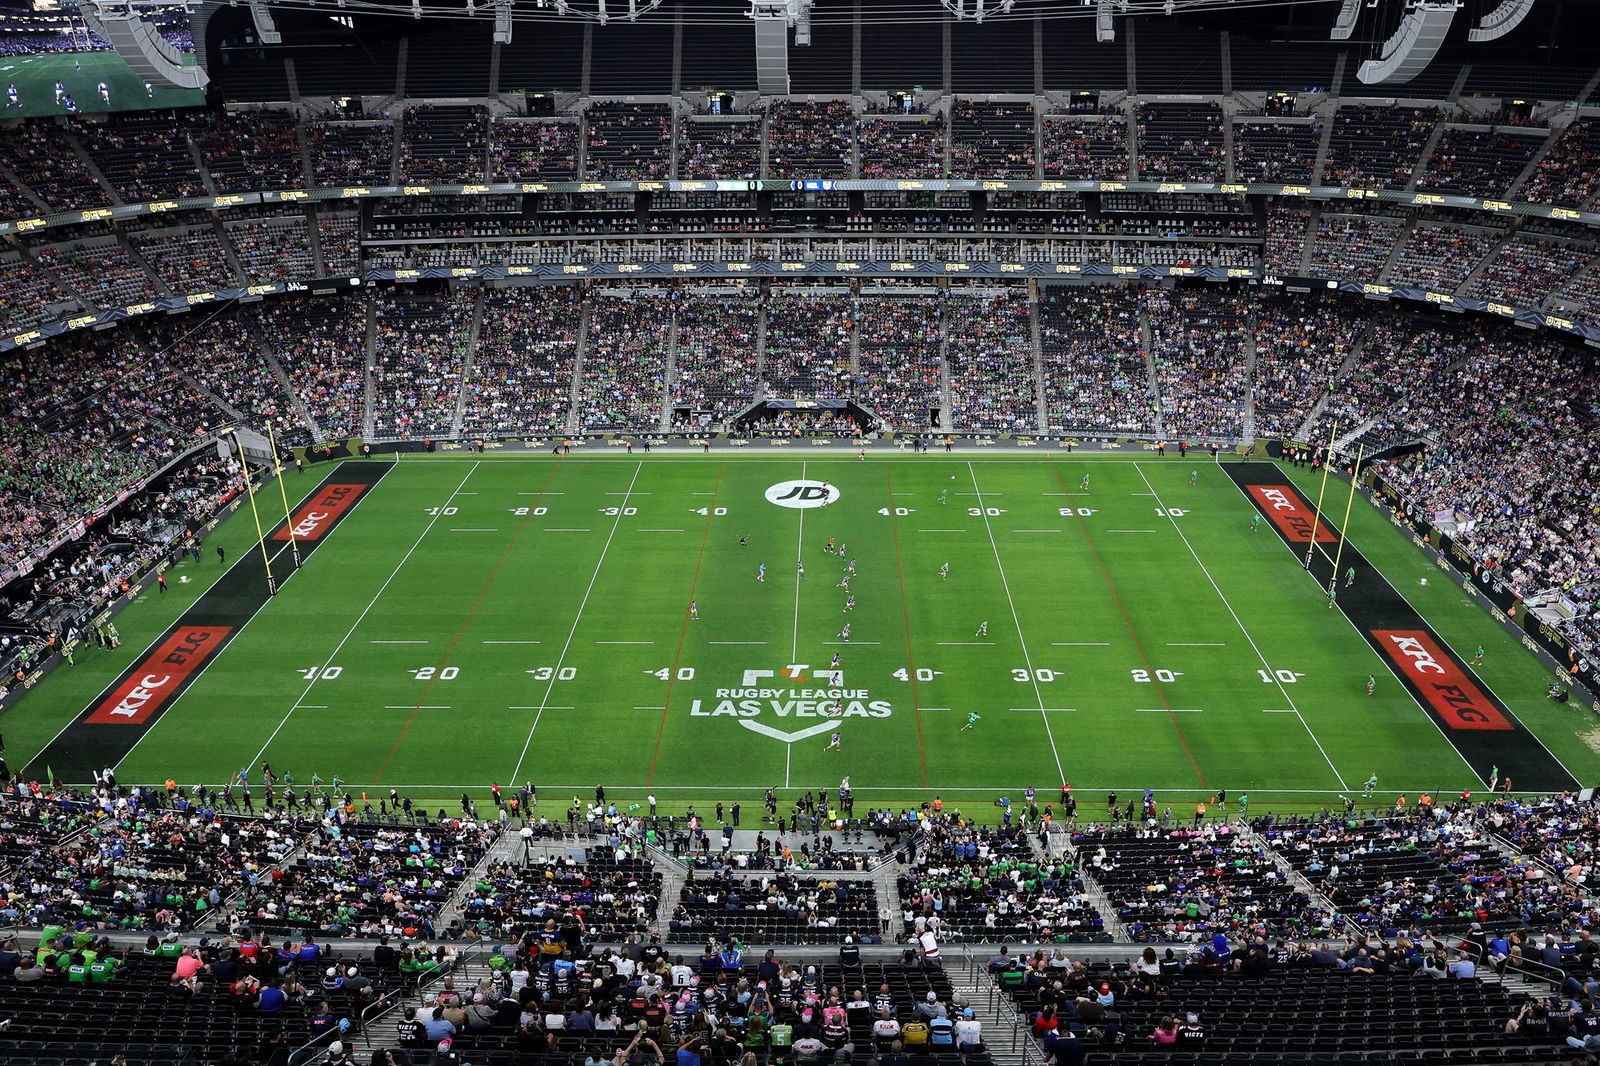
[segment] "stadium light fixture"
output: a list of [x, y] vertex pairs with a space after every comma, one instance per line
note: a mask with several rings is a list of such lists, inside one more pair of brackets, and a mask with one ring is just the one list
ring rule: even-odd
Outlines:
[[971, 21], [980, 24], [991, 14], [1002, 15], [1009, 14], [1015, 5], [1015, 0], [971, 0], [971, 8], [968, 0], [941, 0], [942, 5], [960, 21]]
[[1114, 42], [1115, 38], [1115, 32], [1112, 0], [1098, 0], [1096, 22], [1096, 41], [1102, 43]]
[[1396, 32], [1384, 43], [1379, 59], [1363, 61], [1357, 72], [1357, 79], [1364, 84], [1404, 83], [1413, 79], [1427, 67], [1441, 47], [1459, 5], [1459, 0], [1432, 2], [1422, 0], [1405, 16]]
[[1349, 39], [1353, 32], [1362, 4], [1362, 0], [1343, 0], [1341, 8], [1330, 33], [1330, 40], [1344, 40]]
[[1506, 0], [1482, 18], [1478, 26], [1469, 31], [1469, 40], [1473, 42], [1482, 42], [1496, 39], [1510, 32], [1517, 27], [1531, 10], [1535, 0]]

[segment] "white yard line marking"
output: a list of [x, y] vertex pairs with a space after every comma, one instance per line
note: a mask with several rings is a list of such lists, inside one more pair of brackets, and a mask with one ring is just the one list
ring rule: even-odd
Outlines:
[[951, 708], [945, 707], [922, 707], [922, 711], [938, 711], [947, 712], [951, 710]]
[[[1169, 522], [1182, 541], [1257, 656], [1261, 663], [1274, 678], [1274, 683], [1288, 707], [1292, 708], [1312, 741], [1324, 758], [1342, 789], [1348, 787], [1337, 768], [1281, 681], [1277, 680], [1271, 664], [1259, 647], [1201, 559], [1179, 523], [1168, 513]], [[1158, 507], [1166, 514], [1167, 509], [1139, 465], [1135, 463], [1134, 468], [1155, 498]]]
[[507, 709], [522, 710], [534, 710], [538, 711], [545, 710], [572, 710], [576, 708], [568, 706], [512, 706]]
[[636, 493], [610, 491], [603, 494], [617, 496], [639, 496], [650, 495], [653, 493], [646, 492]]
[[328, 709], [327, 705], [308, 705], [303, 704], [297, 705], [297, 709]]
[[1061, 781], [1067, 780], [1054, 739], [1049, 717], [1044, 711], [1045, 704], [1031, 659], [1031, 655], [1022, 634], [1022, 628], [1014, 600], [1009, 589], [1009, 584], [991, 526], [973, 465], [969, 460], [967, 464], [974, 490], [978, 495], [978, 509], [983, 520], [1013, 621], [1014, 629], [1040, 710], [1041, 717]]
[[472, 495], [478, 495], [479, 493], [475, 491], [468, 492], [460, 492], [455, 495], [461, 496]]
[[[429, 521], [410, 547], [400, 559], [388, 576], [317, 671], [315, 676], [271, 733], [254, 758], [247, 761], [246, 766], [258, 766], [272, 742], [292, 717], [294, 710], [318, 682], [324, 673], [411, 557], [437, 522], [441, 514], [435, 514]], [[446, 500], [454, 498], [479, 466], [479, 461], [474, 461], [457, 487]]]
[[1010, 708], [1008, 710], [1033, 713], [1048, 712], [1075, 712], [1079, 708], [1071, 707], [1024, 707], [1020, 708]]
[[[797, 567], [795, 579], [795, 599], [793, 619], [791, 653], [791, 662], [795, 661], [798, 651], [798, 634], [802, 577], [799, 568], [799, 564], [802, 558], [804, 541], [803, 537], [804, 519], [807, 508], [801, 508], [799, 512], [797, 543]], [[801, 481], [806, 479], [807, 464], [802, 461]], [[787, 783], [787, 761], [786, 763], [786, 785]]]
[[[571, 648], [585, 609], [612, 542], [622, 520], [625, 507], [618, 507], [614, 522], [609, 532], [554, 669], [539, 708], [509, 780], [517, 778], [541, 719], [544, 707], [558, 680], [567, 655]], [[636, 482], [644, 464], [639, 461], [628, 486], [631, 491]]]
[[1293, 709], [1263, 709], [1263, 713], [1284, 713], [1293, 714], [1298, 713]]

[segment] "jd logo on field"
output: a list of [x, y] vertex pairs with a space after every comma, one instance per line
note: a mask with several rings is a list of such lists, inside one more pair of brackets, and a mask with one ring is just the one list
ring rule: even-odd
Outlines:
[[838, 500], [841, 491], [837, 488], [825, 482], [801, 480], [779, 482], [769, 487], [764, 494], [768, 502], [785, 508], [805, 509], [821, 507]]

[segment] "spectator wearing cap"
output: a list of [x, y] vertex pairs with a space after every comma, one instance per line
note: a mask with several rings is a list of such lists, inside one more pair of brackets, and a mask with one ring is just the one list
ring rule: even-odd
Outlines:
[[929, 1021], [945, 1013], [945, 1009], [939, 1001], [937, 992], [930, 989], [926, 994], [924, 1000], [916, 1004], [916, 1011], [919, 1017], [925, 1021]]
[[981, 1045], [981, 1023], [976, 1019], [972, 1007], [967, 1007], [962, 1011], [960, 1019], [955, 1023], [955, 1032], [957, 1047], [963, 1051], [974, 1051]]

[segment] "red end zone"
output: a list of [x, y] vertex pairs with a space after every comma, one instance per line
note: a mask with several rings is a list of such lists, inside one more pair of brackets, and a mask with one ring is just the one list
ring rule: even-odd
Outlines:
[[[1291, 542], [1306, 543], [1312, 539], [1313, 513], [1301, 505], [1294, 490], [1289, 485], [1246, 485], [1246, 491]], [[1339, 538], [1324, 518], [1315, 522], [1317, 542], [1336, 542]]]
[[1392, 659], [1449, 728], [1459, 730], [1511, 730], [1517, 728], [1503, 716], [1493, 703], [1465, 674], [1453, 659], [1440, 649], [1428, 633], [1422, 631], [1372, 630], [1381, 648]]
[[181, 684], [204, 663], [233, 629], [227, 626], [182, 627], [158, 647], [111, 693], [105, 698], [84, 721], [93, 724], [140, 724], [170, 701]]
[[[293, 536], [299, 540], [316, 540], [331, 527], [337, 518], [353, 504], [368, 486], [361, 484], [331, 484], [323, 487], [313, 500], [304, 505], [294, 517]], [[290, 540], [290, 526], [284, 525], [271, 535], [271, 539], [278, 541]]]

